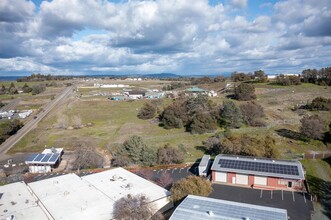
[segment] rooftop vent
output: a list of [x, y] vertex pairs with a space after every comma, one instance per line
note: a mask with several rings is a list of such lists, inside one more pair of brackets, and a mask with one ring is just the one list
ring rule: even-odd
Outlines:
[[210, 216], [214, 216], [214, 215], [213, 211], [207, 211], [208, 215]]

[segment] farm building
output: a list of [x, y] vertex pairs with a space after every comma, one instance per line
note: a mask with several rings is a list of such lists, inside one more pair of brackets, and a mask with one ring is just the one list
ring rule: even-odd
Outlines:
[[192, 195], [188, 195], [180, 204], [175, 210], [169, 220], [180, 220], [184, 219], [197, 220], [216, 219], [247, 220], [261, 219], [266, 220], [288, 220], [287, 211], [288, 210], [269, 207], [248, 204], [216, 199]]
[[196, 87], [193, 87], [186, 89], [186, 92], [192, 94], [207, 94], [208, 92], [209, 91]]
[[204, 155], [201, 160], [198, 167], [199, 175], [200, 176], [207, 176], [209, 170], [210, 164], [210, 155]]
[[130, 99], [126, 96], [122, 95], [117, 95], [119, 96], [113, 96], [109, 98], [111, 100], [118, 101]]
[[63, 148], [52, 148], [50, 149], [46, 149], [40, 154], [33, 154], [29, 155], [29, 156], [25, 162], [29, 167], [29, 172], [34, 173], [44, 173], [51, 172], [53, 168], [57, 167], [60, 163], [61, 161], [61, 157], [64, 153]]
[[303, 190], [305, 177], [302, 165], [299, 161], [279, 160], [265, 159], [248, 157], [223, 155], [219, 154], [215, 159], [211, 168], [212, 172], [212, 181], [215, 182], [238, 185], [255, 187], [288, 189]]

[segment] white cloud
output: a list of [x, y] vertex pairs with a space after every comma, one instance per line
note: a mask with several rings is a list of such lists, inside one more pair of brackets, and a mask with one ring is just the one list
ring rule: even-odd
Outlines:
[[239, 8], [243, 8], [247, 7], [248, 1], [249, 0], [230, 0], [230, 4], [234, 6], [235, 7]]
[[298, 69], [307, 65], [329, 65], [331, 41], [331, 0], [288, 0], [256, 6], [258, 8], [267, 8], [273, 12], [270, 16], [250, 14], [248, 10], [237, 10], [248, 6], [248, 0], [227, 0], [228, 5], [212, 5], [206, 0], [189, 0], [121, 1], [117, 3], [105, 0], [68, 1], [64, 0], [43, 1], [38, 9], [30, 1], [18, 0], [2, 0], [0, 5], [0, 33], [2, 38], [0, 42], [0, 61], [2, 71], [41, 71], [58, 73], [59, 70], [66, 73], [79, 72], [148, 72], [211, 73], [225, 71], [253, 71], [260, 68], [274, 71], [278, 64], [279, 70]]

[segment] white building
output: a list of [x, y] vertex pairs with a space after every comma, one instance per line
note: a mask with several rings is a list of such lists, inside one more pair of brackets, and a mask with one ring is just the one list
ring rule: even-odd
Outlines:
[[40, 154], [31, 154], [27, 159], [25, 162], [29, 167], [29, 172], [34, 173], [44, 173], [51, 172], [53, 168], [59, 165], [61, 161], [61, 157], [63, 154], [63, 148], [49, 148], [51, 149], [46, 149]]
[[211, 159], [210, 155], [204, 155], [201, 160], [198, 167], [199, 172], [199, 176], [207, 176], [211, 163], [210, 164], [210, 159]]
[[32, 112], [32, 110], [26, 110], [28, 111], [21, 112], [17, 115], [19, 115], [19, 118], [24, 119], [29, 116]]
[[87, 181], [114, 201], [116, 201], [121, 198], [129, 194], [133, 195], [137, 195], [142, 194], [146, 195], [152, 203], [155, 209], [158, 210], [162, 208], [169, 203], [170, 192], [163, 188], [122, 168], [118, 168], [82, 177], [82, 179]]
[[161, 209], [166, 210], [174, 206], [169, 201], [170, 192], [163, 188], [122, 168], [116, 168], [114, 169], [81, 177], [74, 174], [67, 174], [26, 184], [23, 182], [9, 184], [4, 186], [0, 186], [0, 219], [34, 219], [42, 220], [47, 219], [55, 219], [70, 220], [74, 219], [85, 220], [95, 219], [102, 220], [107, 220], [112, 219], [113, 207], [115, 202], [129, 194], [134, 195], [144, 194], [150, 200], [155, 212]]

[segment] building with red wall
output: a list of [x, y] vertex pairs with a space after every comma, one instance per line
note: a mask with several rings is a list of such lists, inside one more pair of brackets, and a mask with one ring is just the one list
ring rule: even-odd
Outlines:
[[258, 158], [239, 156], [232, 156], [219, 154], [215, 159], [211, 168], [212, 172], [212, 181], [214, 182], [237, 185], [275, 189], [304, 190], [304, 182], [305, 178], [302, 165], [299, 161], [283, 160], [275, 160], [262, 158]]

